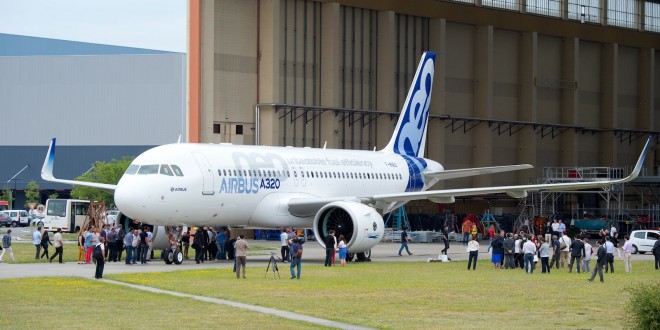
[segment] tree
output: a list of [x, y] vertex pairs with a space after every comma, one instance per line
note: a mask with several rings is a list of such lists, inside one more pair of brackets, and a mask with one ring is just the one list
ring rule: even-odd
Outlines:
[[35, 181], [32, 181], [28, 182], [27, 187], [25, 191], [26, 201], [24, 205], [26, 209], [29, 209], [29, 205], [30, 203], [39, 204], [40, 202], [40, 197], [39, 186]]
[[6, 185], [3, 189], [2, 195], [0, 195], [0, 200], [4, 200], [8, 202], [10, 208], [11, 208], [13, 200], [12, 193], [9, 187], [7, 186]]
[[[135, 157], [124, 156], [119, 160], [114, 159], [109, 162], [98, 161], [93, 164], [91, 170], [76, 178], [76, 180], [90, 182], [111, 184], [116, 185], [121, 177]], [[110, 205], [114, 204], [114, 196], [111, 192], [96, 188], [81, 186], [76, 186], [71, 192], [71, 198], [91, 200], [92, 201], [103, 201], [106, 205]]]
[[49, 199], [56, 199], [60, 196], [59, 195], [58, 193], [53, 193], [49, 195], [48, 198]]

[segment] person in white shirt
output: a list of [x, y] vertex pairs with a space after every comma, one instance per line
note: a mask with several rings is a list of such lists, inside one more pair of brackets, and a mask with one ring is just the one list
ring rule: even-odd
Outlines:
[[541, 245], [539, 249], [539, 256], [541, 260], [542, 268], [542, 273], [550, 273], [549, 259], [550, 255], [550, 251], [549, 245], [544, 236], [542, 239], [541, 237]]
[[628, 235], [624, 235], [625, 242], [623, 246], [624, 258], [623, 257], [626, 274], [632, 272], [631, 260], [632, 250], [633, 252], [632, 245], [632, 244]]
[[478, 257], [479, 244], [477, 235], [474, 235], [472, 239], [467, 245], [466, 251], [469, 252], [468, 270], [469, 270], [471, 265], [473, 270], [476, 270], [476, 266]]
[[530, 235], [527, 240], [528, 241], [523, 244], [523, 249], [522, 253], [524, 254], [525, 266], [526, 272], [531, 274], [532, 272], [533, 274], [534, 266], [534, 255], [535, 255], [537, 251], [535, 243], [532, 242], [531, 237]]
[[611, 237], [615, 237], [614, 236], [617, 232], [617, 230], [613, 223], [610, 229], [610, 232], [609, 233]]
[[33, 244], [35, 245], [36, 249], [36, 255], [35, 259], [40, 259], [41, 245], [42, 234], [41, 233], [41, 226], [40, 228], [39, 226], [37, 230], [33, 232]]
[[63, 255], [63, 241], [61, 233], [61, 228], [58, 228], [56, 233], [54, 236], [54, 244], [55, 250], [56, 252], [50, 257], [49, 262], [50, 260], [51, 264], [55, 257], [59, 255], [59, 263], [64, 263], [62, 259]]
[[521, 252], [521, 246], [522, 236], [518, 236], [518, 234], [514, 234], [514, 242], [515, 240], [514, 247], [514, 264], [516, 269], [519, 265], [523, 266], [522, 265], [521, 259], [522, 261]]
[[[149, 228], [147, 228], [147, 239], [148, 247], [147, 256], [147, 260], [151, 259], [152, 253], [152, 249], [153, 243], [152, 245], [153, 239], [153, 234]], [[204, 242], [207, 243], [209, 242]]]
[[290, 261], [290, 257], [289, 253], [290, 251], [288, 234], [286, 229], [282, 229], [282, 231], [280, 235], [281, 247], [281, 251], [282, 261], [284, 262], [288, 262]]
[[559, 230], [559, 224], [556, 219], [554, 221], [553, 219], [552, 227], [553, 235], [560, 237]]
[[608, 270], [611, 270], [612, 274], [614, 271], [613, 263], [614, 259], [614, 249], [615, 249], [614, 245], [610, 240], [610, 236], [605, 236], [605, 242], [604, 246], [606, 250], [606, 258], [605, 269], [605, 273], [608, 273]]
[[590, 270], [590, 264], [591, 256], [593, 253], [592, 246], [588, 243], [588, 239], [585, 237], [584, 239], [583, 237], [584, 245], [584, 252], [585, 250], [583, 261], [583, 271], [585, 272], [589, 272]]
[[570, 264], [569, 263], [569, 256], [571, 243], [571, 239], [565, 234], [563, 234], [560, 239], [560, 244], [564, 242], [565, 246], [560, 252], [560, 263], [562, 268], [566, 265]]

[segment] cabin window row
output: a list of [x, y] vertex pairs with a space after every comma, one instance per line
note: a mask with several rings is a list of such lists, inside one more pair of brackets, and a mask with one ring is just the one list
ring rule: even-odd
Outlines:
[[[372, 173], [350, 172], [333, 172], [311, 171], [300, 171], [300, 177], [305, 178], [317, 178], [340, 179], [369, 179], [392, 180], [403, 180], [402, 175], [398, 173]], [[291, 177], [293, 172], [293, 177], [298, 178], [298, 171], [294, 170], [292, 171], [268, 170], [252, 170], [218, 169], [218, 176], [251, 177]]]
[[138, 175], [146, 175], [159, 174], [169, 176], [184, 176], [179, 166], [170, 164], [171, 165], [165, 164], [152, 164], [144, 165], [130, 164], [125, 173], [131, 175], [137, 174]]

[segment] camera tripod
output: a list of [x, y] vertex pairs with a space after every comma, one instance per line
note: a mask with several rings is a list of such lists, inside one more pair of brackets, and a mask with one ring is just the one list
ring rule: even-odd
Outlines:
[[265, 278], [270, 270], [272, 270], [273, 276], [274, 279], [277, 272], [277, 277], [280, 278], [279, 270], [277, 265], [277, 261], [275, 257], [275, 253], [271, 253], [271, 256], [268, 263], [265, 275]]

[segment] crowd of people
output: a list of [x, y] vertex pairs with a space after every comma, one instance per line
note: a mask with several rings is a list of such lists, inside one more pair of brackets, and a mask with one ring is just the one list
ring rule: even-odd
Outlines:
[[[570, 273], [592, 272], [591, 281], [598, 275], [603, 282], [602, 267], [606, 273], [614, 272], [614, 254], [623, 260], [625, 272], [632, 272], [631, 257], [633, 250], [629, 237], [625, 235], [623, 245], [619, 241], [619, 233], [615, 227], [600, 231], [600, 237], [592, 246], [587, 233], [583, 231], [571, 238], [567, 235], [566, 226], [559, 220], [545, 226], [544, 234], [508, 233], [502, 231], [496, 232], [494, 224], [488, 229], [489, 242], [488, 251], [491, 255], [491, 263], [495, 269], [523, 269], [531, 275], [540, 261], [541, 273], [550, 273], [552, 269], [566, 268]], [[80, 231], [78, 237], [78, 264], [96, 263], [95, 278], [102, 278], [104, 262], [121, 262], [124, 250], [126, 252], [125, 261], [126, 265], [146, 264], [152, 256], [153, 234], [149, 226], [137, 226], [126, 231], [120, 226], [104, 225], [100, 227], [89, 226]], [[233, 260], [237, 278], [245, 278], [246, 252], [249, 246], [242, 236], [232, 238], [228, 227], [218, 231], [211, 227], [199, 227], [193, 233], [186, 231], [178, 238], [172, 232], [169, 237], [172, 251], [181, 250], [184, 259], [189, 259], [189, 246], [195, 249], [195, 262]], [[302, 253], [302, 242], [290, 226], [281, 230], [281, 261], [290, 263], [291, 279], [300, 278]], [[36, 251], [35, 259], [47, 258], [51, 263], [57, 256], [62, 264], [63, 242], [60, 228], [51, 240], [49, 232], [39, 227], [33, 234], [33, 242]], [[326, 250], [325, 267], [334, 267], [337, 254], [343, 268], [346, 264], [348, 252], [346, 238], [330, 230], [323, 239]], [[468, 220], [463, 223], [463, 239], [468, 255], [467, 269], [476, 270], [479, 251], [479, 237], [474, 233], [475, 225]], [[2, 238], [3, 250], [0, 259], [8, 252], [13, 259], [11, 247], [11, 229]], [[410, 240], [405, 229], [401, 235], [400, 255], [403, 250], [412, 255], [407, 244]], [[448, 226], [442, 230], [442, 239], [445, 245], [441, 253], [446, 255], [449, 248]], [[655, 256], [655, 269], [660, 269], [660, 244], [656, 244], [652, 252]], [[50, 255], [49, 246], [55, 247], [55, 253]], [[596, 267], [591, 266], [591, 259], [597, 259]]]
[[[569, 274], [575, 269], [577, 273], [593, 271], [590, 281], [599, 273], [601, 282], [603, 281], [602, 268], [606, 269], [605, 273], [614, 272], [614, 257], [615, 253], [623, 259], [626, 273], [632, 272], [631, 255], [633, 250], [628, 235], [624, 236], [625, 243], [619, 247], [618, 231], [613, 225], [610, 230], [601, 230], [594, 246], [590, 244], [589, 237], [586, 231], [582, 231], [572, 238], [567, 235], [566, 226], [559, 220], [552, 223], [548, 222], [544, 231], [544, 235], [535, 235], [522, 232], [516, 234], [512, 233], [506, 233], [502, 230], [496, 235], [493, 227], [489, 230], [490, 242], [488, 250], [491, 255], [491, 261], [494, 268], [499, 269], [524, 269], [529, 275], [533, 273], [539, 260], [541, 265], [541, 273], [550, 273], [552, 268], [558, 269], [567, 267]], [[462, 225], [464, 235], [463, 240], [469, 254], [467, 269], [476, 270], [479, 246], [477, 235], [472, 235], [472, 240], [466, 243], [466, 230], [474, 224]], [[596, 265], [592, 270], [591, 261], [595, 255], [597, 259]]]

